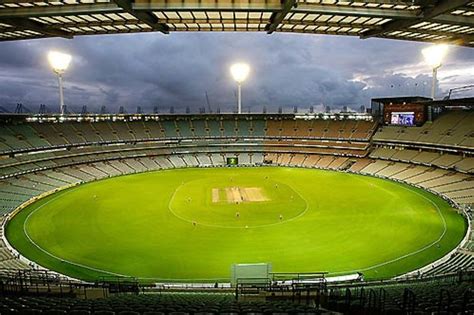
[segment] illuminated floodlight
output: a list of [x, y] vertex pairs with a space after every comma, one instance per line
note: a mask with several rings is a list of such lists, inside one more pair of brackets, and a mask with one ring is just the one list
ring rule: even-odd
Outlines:
[[236, 82], [240, 84], [246, 79], [250, 71], [250, 66], [245, 63], [236, 63], [231, 66], [230, 70], [233, 77]]
[[442, 62], [448, 51], [448, 46], [444, 44], [437, 44], [439, 45], [434, 45], [426, 48], [422, 50], [422, 53], [424, 57], [426, 63], [433, 68], [439, 68], [442, 64]]
[[[424, 58], [426, 63], [432, 68], [432, 78], [431, 95], [431, 99], [434, 100], [436, 95], [437, 75], [438, 70], [442, 65], [443, 60], [448, 52], [448, 46], [444, 44], [436, 44], [438, 45], [433, 45], [422, 50], [422, 54]], [[428, 106], [428, 121], [432, 121], [432, 110], [431, 106]]]
[[55, 51], [52, 51], [48, 53], [48, 59], [50, 64], [52, 68], [55, 73], [60, 74], [64, 73], [67, 69], [69, 65], [72, 58], [71, 55]]
[[241, 114], [241, 107], [242, 109], [241, 100], [241, 88], [242, 82], [244, 82], [248, 76], [250, 69], [249, 65], [245, 63], [236, 63], [231, 66], [230, 71], [233, 78], [237, 83], [238, 85], [238, 113]]
[[[448, 46], [444, 44], [437, 44], [439, 45], [434, 45], [426, 48], [422, 50], [422, 54], [424, 58], [426, 63], [432, 68], [432, 82], [431, 97], [434, 101], [436, 93], [437, 75], [438, 69], [442, 66], [442, 62], [444, 58], [448, 52]], [[429, 107], [429, 116], [431, 116], [431, 110]]]
[[71, 55], [55, 51], [48, 52], [48, 58], [50, 65], [55, 73], [57, 74], [58, 78], [59, 89], [60, 99], [60, 111], [61, 115], [65, 115], [65, 107], [64, 102], [63, 87], [62, 76], [67, 69], [72, 59]]

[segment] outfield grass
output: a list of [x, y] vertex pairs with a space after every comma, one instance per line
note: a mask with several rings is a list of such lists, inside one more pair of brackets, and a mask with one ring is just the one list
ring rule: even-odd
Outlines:
[[[453, 249], [463, 239], [467, 226], [463, 217], [457, 213], [441, 198], [421, 190], [387, 180], [351, 174], [311, 169], [262, 167], [258, 168], [219, 168], [167, 170], [117, 177], [81, 185], [49, 196], [29, 206], [16, 215], [7, 226], [6, 234], [10, 242], [25, 256], [41, 265], [74, 277], [90, 280], [106, 275], [124, 275], [147, 279], [166, 279], [182, 281], [229, 281], [231, 263], [271, 262], [275, 272], [305, 272], [326, 271], [336, 274], [363, 272], [367, 278], [385, 278], [408, 272], [434, 261]], [[257, 202], [227, 203], [224, 191], [225, 187], [257, 187], [270, 200]], [[219, 202], [212, 202], [212, 191], [215, 187], [220, 189]]]

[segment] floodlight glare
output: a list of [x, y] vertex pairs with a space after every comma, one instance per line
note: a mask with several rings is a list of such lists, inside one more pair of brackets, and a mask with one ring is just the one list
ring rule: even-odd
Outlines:
[[64, 73], [67, 69], [70, 63], [72, 57], [68, 54], [61, 53], [61, 52], [52, 51], [48, 53], [48, 59], [51, 66], [54, 72], [60, 74]]
[[443, 44], [438, 44], [440, 45], [434, 45], [426, 48], [422, 50], [422, 53], [424, 57], [427, 64], [433, 68], [438, 68], [442, 65], [442, 61], [446, 55], [448, 51], [448, 46]]
[[439, 45], [434, 45], [426, 48], [421, 51], [427, 64], [432, 67], [432, 74], [433, 78], [432, 83], [431, 97], [434, 101], [436, 92], [437, 74], [437, 70], [442, 66], [442, 62], [448, 51], [448, 46], [443, 44], [437, 44]]
[[235, 63], [237, 64], [233, 64], [230, 69], [232, 75], [235, 81], [240, 84], [241, 83], [246, 79], [250, 71], [250, 67], [247, 64], [243, 63]]
[[250, 67], [247, 64], [243, 63], [236, 63], [231, 66], [230, 70], [231, 74], [234, 79], [238, 84], [238, 112], [240, 115], [241, 111], [241, 86], [242, 82], [246, 79], [250, 71]]
[[[438, 69], [442, 66], [442, 62], [448, 51], [448, 46], [443, 44], [437, 44], [439, 45], [434, 45], [426, 48], [422, 50], [422, 54], [424, 57], [425, 61], [432, 69], [432, 78], [431, 97], [433, 101], [436, 96], [437, 75]], [[431, 106], [428, 106], [428, 120], [431, 121], [432, 119], [432, 110]]]
[[54, 72], [58, 77], [59, 90], [60, 98], [60, 111], [61, 115], [65, 115], [65, 109], [63, 92], [63, 88], [62, 75], [67, 69], [69, 65], [72, 58], [71, 55], [55, 51], [48, 52], [48, 59], [51, 66]]

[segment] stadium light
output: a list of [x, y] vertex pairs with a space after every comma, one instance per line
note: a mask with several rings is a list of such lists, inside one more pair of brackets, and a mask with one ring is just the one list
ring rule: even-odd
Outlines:
[[60, 111], [61, 115], [65, 115], [65, 107], [64, 102], [63, 87], [62, 76], [67, 69], [69, 65], [72, 58], [71, 55], [55, 51], [48, 52], [48, 58], [50, 65], [55, 73], [57, 74], [58, 78], [59, 89], [60, 101]]
[[241, 87], [242, 83], [247, 77], [250, 71], [250, 67], [247, 64], [243, 63], [236, 63], [231, 66], [230, 70], [231, 74], [238, 85], [238, 113], [241, 114]]
[[434, 101], [436, 92], [437, 74], [438, 69], [442, 66], [442, 62], [448, 51], [448, 46], [443, 44], [435, 45], [426, 48], [421, 51], [427, 64], [432, 67], [432, 82], [431, 97]]

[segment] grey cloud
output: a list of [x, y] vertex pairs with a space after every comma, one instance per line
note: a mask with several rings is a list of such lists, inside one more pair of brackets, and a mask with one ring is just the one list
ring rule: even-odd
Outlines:
[[[244, 107], [260, 111], [263, 105], [274, 111], [280, 106], [287, 108], [329, 105], [333, 107], [351, 106], [356, 109], [361, 105], [368, 106], [372, 97], [417, 94], [427, 95], [426, 82], [431, 82], [428, 74], [421, 74], [414, 78], [392, 72], [397, 69], [421, 62], [420, 51], [426, 44], [386, 40], [348, 38], [331, 36], [284, 34], [269, 35], [252, 33], [180, 33], [167, 36], [159, 34], [140, 34], [79, 37], [73, 40], [51, 39], [0, 44], [0, 105], [6, 107], [20, 102], [31, 107], [44, 103], [53, 108], [57, 105], [57, 82], [47, 65], [46, 56], [49, 49], [66, 50], [74, 56], [71, 66], [65, 77], [65, 97], [70, 107], [78, 108], [83, 105], [96, 110], [103, 104], [113, 111], [124, 105], [130, 113], [138, 106], [148, 109], [159, 105], [163, 110], [172, 106], [179, 110], [190, 107], [195, 111], [206, 104], [205, 95], [207, 90], [212, 105], [230, 111], [235, 104], [235, 84], [230, 76], [228, 68], [233, 61], [240, 60], [250, 63], [252, 67], [251, 74], [243, 87]], [[453, 48], [445, 67], [457, 65], [474, 60], [474, 50], [464, 48]], [[453, 82], [464, 82], [470, 78], [448, 78]], [[359, 75], [362, 79], [354, 80]]]

